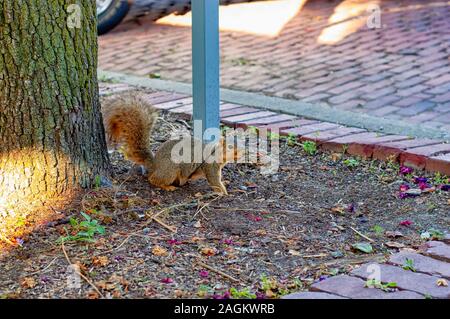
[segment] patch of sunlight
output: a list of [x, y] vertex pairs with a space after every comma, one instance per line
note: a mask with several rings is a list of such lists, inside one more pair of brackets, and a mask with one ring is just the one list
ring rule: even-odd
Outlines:
[[366, 1], [350, 0], [343, 0], [335, 9], [333, 15], [329, 18], [328, 22], [330, 26], [324, 28], [318, 38], [317, 42], [321, 44], [326, 44], [330, 45], [338, 43], [350, 35], [356, 32], [367, 23], [368, 17], [365, 15], [369, 14], [374, 6], [379, 5], [379, 0]]
[[9, 246], [14, 246], [20, 244], [20, 238], [29, 233], [33, 227], [51, 220], [56, 212], [50, 208], [70, 199], [72, 194], [66, 193], [59, 193], [48, 186], [58, 182], [63, 184], [64, 182], [54, 169], [58, 166], [54, 163], [64, 163], [68, 161], [64, 155], [60, 155], [56, 160], [54, 154], [26, 148], [27, 149], [12, 151], [7, 154], [0, 154], [0, 253], [5, 243]]
[[[286, 24], [294, 18], [303, 7], [307, 0], [274, 0], [272, 1], [266, 1], [234, 4], [220, 7], [220, 12], [219, 25], [221, 31], [233, 31], [246, 33], [270, 37], [275, 37], [280, 34]], [[190, 12], [184, 15], [177, 15], [173, 14], [158, 20], [157, 23], [160, 24], [178, 26], [191, 26], [191, 20], [192, 16]]]

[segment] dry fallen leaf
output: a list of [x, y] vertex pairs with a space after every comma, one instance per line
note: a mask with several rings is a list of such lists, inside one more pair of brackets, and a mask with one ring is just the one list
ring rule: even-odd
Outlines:
[[448, 282], [444, 279], [438, 279], [436, 282], [437, 286], [448, 287]]
[[85, 264], [81, 263], [80, 261], [76, 261], [75, 264], [77, 266], [81, 273], [86, 273], [88, 269]]
[[168, 254], [167, 250], [164, 248], [160, 246], [155, 246], [154, 248], [153, 246], [152, 252], [154, 255], [159, 256], [167, 256]]
[[37, 284], [34, 278], [28, 277], [26, 277], [22, 279], [20, 283], [23, 288], [28, 289], [34, 288]]
[[397, 231], [386, 231], [385, 233], [387, 237], [392, 238], [404, 237], [404, 236], [401, 232]]
[[336, 207], [331, 208], [331, 211], [335, 213], [344, 214], [345, 214], [345, 208], [338, 206]]
[[271, 289], [269, 289], [265, 291], [265, 294], [267, 298], [272, 298], [276, 295], [275, 294]]
[[300, 252], [299, 252], [295, 250], [289, 250], [289, 254], [291, 254], [293, 256], [301, 256]]
[[198, 242], [205, 240], [205, 238], [201, 237], [194, 236], [191, 238], [191, 242], [195, 243]]
[[260, 230], [256, 230], [255, 233], [255, 234], [259, 236], [263, 236], [267, 235], [267, 231], [263, 229], [258, 229]]
[[216, 252], [214, 248], [207, 247], [205, 247], [200, 250], [203, 255], [209, 256], [213, 256], [217, 253]]
[[107, 256], [95, 256], [92, 262], [94, 266], [101, 267], [107, 266], [110, 262]]
[[391, 242], [386, 242], [385, 245], [390, 248], [393, 248], [400, 249], [405, 247], [405, 245], [397, 242], [389, 241]]
[[87, 298], [90, 299], [99, 299], [100, 297], [100, 296], [96, 291], [92, 290], [88, 292]]
[[342, 158], [342, 154], [340, 153], [333, 153], [331, 156], [332, 161], [336, 162]]
[[201, 228], [202, 226], [200, 221], [197, 221], [194, 225], [195, 228]]
[[114, 290], [116, 286], [115, 284], [108, 281], [103, 280], [101, 281], [96, 282], [96, 284], [99, 288], [103, 290], [110, 291]]

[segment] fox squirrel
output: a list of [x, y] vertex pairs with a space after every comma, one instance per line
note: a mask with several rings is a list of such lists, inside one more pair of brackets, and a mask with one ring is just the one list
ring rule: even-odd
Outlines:
[[[208, 146], [193, 138], [181, 137], [164, 142], [153, 155], [150, 146], [150, 134], [158, 118], [158, 111], [147, 101], [142, 96], [130, 94], [121, 96], [102, 102], [102, 111], [105, 129], [109, 141], [115, 144], [124, 143], [126, 157], [135, 163], [143, 165], [149, 173], [148, 179], [151, 184], [167, 191], [172, 191], [185, 184], [189, 181], [205, 177], [214, 191], [226, 195], [227, 191], [222, 182], [222, 168], [228, 163], [241, 157], [243, 153], [232, 144], [228, 144], [225, 138], [221, 137], [218, 143], [214, 144], [212, 151], [207, 159], [202, 158], [197, 162], [191, 161], [179, 163], [173, 159], [173, 149], [182, 146], [192, 150], [191, 156], [194, 156], [195, 143], [200, 143], [202, 154]], [[211, 161], [211, 156], [215, 156], [215, 160]]]

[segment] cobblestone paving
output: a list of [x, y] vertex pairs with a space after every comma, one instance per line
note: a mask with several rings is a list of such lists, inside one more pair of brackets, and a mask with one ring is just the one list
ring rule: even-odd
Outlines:
[[[313, 141], [322, 149], [335, 152], [342, 152], [368, 159], [396, 161], [406, 166], [440, 173], [450, 176], [450, 145], [439, 140], [427, 139], [414, 139], [407, 136], [375, 133], [362, 129], [344, 126], [332, 123], [306, 119], [300, 117], [260, 110], [249, 106], [231, 103], [221, 102], [220, 109], [221, 122], [230, 127], [239, 127], [246, 128], [250, 126], [263, 130], [269, 130], [273, 132], [278, 132], [282, 135], [293, 135], [300, 141]], [[182, 94], [160, 91], [156, 91], [152, 93], [142, 94], [152, 105], [162, 110], [185, 115], [187, 119], [191, 119], [193, 111], [192, 97]], [[100, 94], [104, 96], [137, 89], [135, 87], [121, 83], [100, 83]]]
[[[420, 123], [435, 128], [450, 130], [450, 20], [450, 1], [402, 1], [398, 0], [362, 1], [329, 1], [317, 0], [307, 2], [298, 14], [286, 24], [280, 34], [274, 37], [227, 31], [221, 31], [222, 68], [221, 73], [222, 86], [240, 90], [261, 92], [265, 94], [315, 103], [324, 103], [337, 108], [416, 123]], [[161, 78], [184, 82], [191, 82], [191, 42], [190, 27], [184, 27], [154, 24], [144, 19], [139, 24], [127, 23], [114, 32], [100, 38], [100, 69], [146, 76], [159, 74]], [[366, 26], [367, 19], [366, 3], [380, 3], [382, 28], [371, 29]], [[355, 31], [339, 40], [345, 30]], [[349, 4], [353, 5], [353, 11], [349, 11]]]
[[[311, 291], [295, 293], [284, 297], [286, 299], [339, 299], [343, 298], [360, 299], [422, 299], [427, 298], [450, 299], [450, 289], [447, 284], [450, 279], [450, 246], [444, 242], [429, 241], [419, 251], [405, 250], [391, 256], [386, 264], [372, 263], [367, 263], [355, 269], [348, 275], [340, 275], [329, 278], [311, 285]], [[366, 287], [367, 280], [377, 276], [380, 284], [395, 283], [396, 291], [386, 291], [381, 289]], [[405, 266], [408, 259], [408, 265], [413, 265], [413, 270]]]

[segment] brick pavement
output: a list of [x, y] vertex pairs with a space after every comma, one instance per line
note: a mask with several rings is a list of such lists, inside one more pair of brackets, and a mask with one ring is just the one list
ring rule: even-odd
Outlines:
[[[344, 298], [357, 299], [422, 299], [426, 298], [441, 299], [450, 299], [450, 289], [447, 284], [450, 279], [450, 246], [444, 242], [430, 241], [425, 244], [417, 251], [406, 249], [390, 256], [386, 263], [366, 263], [353, 270], [347, 275], [339, 275], [331, 277], [313, 284], [308, 292], [300, 292], [287, 295], [283, 299], [340, 299]], [[378, 279], [381, 284], [395, 283], [396, 287], [393, 291], [386, 291], [382, 289], [366, 287], [367, 280], [372, 278], [373, 274], [380, 274]], [[413, 269], [404, 267], [408, 259], [408, 265], [412, 265]]]
[[[222, 102], [220, 106], [221, 122], [227, 126], [244, 128], [251, 126], [261, 129], [278, 130], [281, 135], [293, 135], [301, 141], [310, 140], [315, 142], [322, 149], [337, 152], [344, 152], [367, 159], [372, 159], [396, 161], [404, 165], [418, 169], [425, 169], [432, 172], [438, 172], [450, 176], [450, 145], [439, 140], [425, 139], [416, 139], [406, 136], [369, 132], [364, 129], [344, 126], [337, 124], [303, 118], [259, 109], [244, 105]], [[184, 115], [190, 120], [193, 110], [192, 99], [189, 95], [170, 92], [161, 91], [144, 94], [145, 98], [157, 108], [166, 111]], [[100, 83], [100, 94], [104, 96], [135, 89], [135, 87], [125, 84], [117, 83], [113, 84], [107, 83]]]
[[[446, 1], [389, 0], [371, 1], [329, 1], [317, 0], [307, 2], [298, 14], [286, 24], [280, 34], [274, 37], [227, 31], [221, 31], [222, 65], [222, 86], [240, 90], [261, 92], [265, 94], [315, 103], [324, 103], [336, 108], [415, 123], [445, 130], [450, 128], [450, 2]], [[146, 76], [157, 72], [164, 79], [186, 82], [191, 82], [191, 44], [190, 27], [185, 27], [153, 24], [143, 19], [141, 25], [127, 23], [114, 32], [100, 38], [100, 69]], [[364, 7], [353, 15], [347, 10], [349, 2], [358, 5], [370, 2], [379, 2], [382, 10], [380, 29], [369, 29], [365, 24], [367, 14]], [[343, 30], [357, 30], [332, 44], [333, 36], [340, 37]]]

